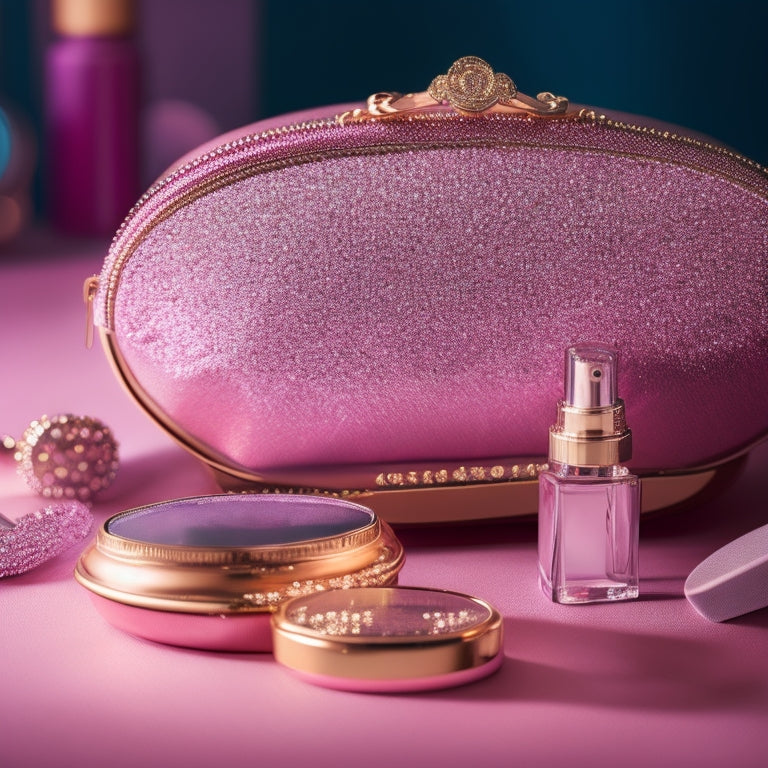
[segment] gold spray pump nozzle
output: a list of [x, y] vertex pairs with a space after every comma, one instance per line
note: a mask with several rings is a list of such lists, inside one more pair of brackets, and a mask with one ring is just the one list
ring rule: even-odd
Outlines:
[[549, 461], [572, 466], [590, 467], [619, 465], [631, 457], [631, 432], [626, 426], [624, 404], [617, 394], [618, 352], [608, 345], [592, 343], [572, 345], [565, 352], [564, 399], [558, 403], [558, 422], [550, 428], [549, 447]]

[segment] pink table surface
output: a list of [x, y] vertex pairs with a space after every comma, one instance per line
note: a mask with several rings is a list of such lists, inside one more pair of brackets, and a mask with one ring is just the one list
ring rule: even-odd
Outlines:
[[[0, 766], [4, 768], [56, 766], [213, 766], [263, 764], [321, 766], [618, 766], [728, 766], [732, 768], [768, 765], [768, 609], [724, 624], [711, 624], [694, 612], [682, 595], [684, 578], [700, 560], [731, 539], [767, 522], [768, 444], [754, 450], [744, 474], [722, 497], [688, 512], [643, 521], [641, 533], [641, 600], [627, 604], [566, 607], [551, 604], [539, 594], [535, 577], [535, 525], [511, 522], [479, 527], [400, 530], [408, 556], [401, 583], [466, 591], [492, 601], [505, 616], [505, 664], [495, 676], [468, 687], [414, 695], [360, 695], [313, 688], [289, 676], [267, 655], [210, 653], [166, 647], [124, 635], [103, 621], [71, 576], [80, 546], [26, 575], [0, 580]], [[147, 419], [119, 388], [100, 349], [84, 350], [83, 278], [98, 270], [106, 245], [65, 243], [39, 236], [0, 256], [0, 430], [19, 436], [29, 421], [43, 413], [72, 412], [98, 416], [111, 426], [121, 443], [122, 469], [111, 491], [93, 508], [97, 524], [117, 510], [168, 498], [215, 491], [210, 475]], [[0, 468], [0, 504], [5, 515], [19, 516], [37, 503], [6, 461]]]

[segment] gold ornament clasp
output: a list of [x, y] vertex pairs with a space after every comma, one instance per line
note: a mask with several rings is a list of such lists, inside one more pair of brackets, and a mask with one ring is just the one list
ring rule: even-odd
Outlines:
[[517, 95], [517, 87], [510, 77], [503, 73], [495, 73], [490, 65], [479, 57], [469, 56], [458, 59], [445, 74], [435, 77], [427, 90], [430, 97], [439, 102], [447, 102], [456, 110], [463, 113], [476, 113], [486, 111], [498, 103], [509, 104]]
[[338, 116], [339, 123], [412, 116], [440, 112], [453, 112], [465, 116], [475, 116], [493, 113], [504, 113], [543, 117], [558, 116], [574, 116], [574, 111], [568, 112], [569, 104], [568, 99], [548, 92], [539, 93], [536, 98], [520, 93], [512, 79], [504, 73], [496, 73], [489, 64], [479, 57], [467, 56], [456, 61], [445, 74], [435, 77], [426, 92], [404, 95], [394, 92], [378, 92], [368, 97], [366, 109], [357, 109]]

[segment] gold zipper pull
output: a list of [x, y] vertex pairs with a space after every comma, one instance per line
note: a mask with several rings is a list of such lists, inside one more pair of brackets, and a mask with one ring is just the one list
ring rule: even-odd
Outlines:
[[94, 299], [99, 285], [99, 277], [94, 275], [85, 280], [83, 288], [83, 297], [86, 308], [86, 333], [85, 340], [86, 348], [90, 349], [93, 344], [94, 329], [93, 308]]
[[434, 78], [426, 92], [403, 95], [396, 93], [378, 92], [369, 97], [366, 109], [359, 109], [339, 115], [338, 121], [342, 123], [359, 120], [380, 119], [424, 113], [453, 111], [465, 116], [475, 116], [496, 113], [519, 114], [542, 117], [574, 117], [577, 113], [568, 111], [569, 104], [568, 99], [548, 92], [539, 93], [536, 98], [520, 93], [511, 78], [503, 73], [495, 73], [489, 64], [478, 57], [468, 56], [457, 60], [444, 75]]

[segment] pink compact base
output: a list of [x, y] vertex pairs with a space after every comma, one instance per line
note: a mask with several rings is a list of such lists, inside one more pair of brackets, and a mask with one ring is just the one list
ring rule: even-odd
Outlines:
[[473, 668], [437, 675], [417, 678], [396, 680], [385, 680], [373, 678], [369, 680], [363, 680], [303, 672], [293, 669], [289, 671], [302, 681], [326, 688], [344, 691], [366, 693], [400, 693], [423, 692], [460, 686], [475, 682], [494, 673], [502, 666], [504, 655], [503, 650], [486, 663]]
[[116, 628], [132, 635], [164, 644], [208, 650], [232, 652], [272, 652], [272, 642], [269, 613], [216, 614], [210, 615], [155, 610], [137, 607], [113, 601], [95, 594], [90, 594], [92, 601], [103, 617]]
[[114, 626], [136, 636], [171, 645], [221, 651], [270, 652], [273, 648], [269, 618], [280, 603], [298, 595], [350, 587], [376, 587], [395, 583], [404, 560], [403, 549], [390, 527], [365, 506], [332, 497], [265, 494], [217, 494], [155, 503], [120, 513], [103, 522], [92, 544], [80, 555], [74, 577], [89, 591], [98, 610]]

